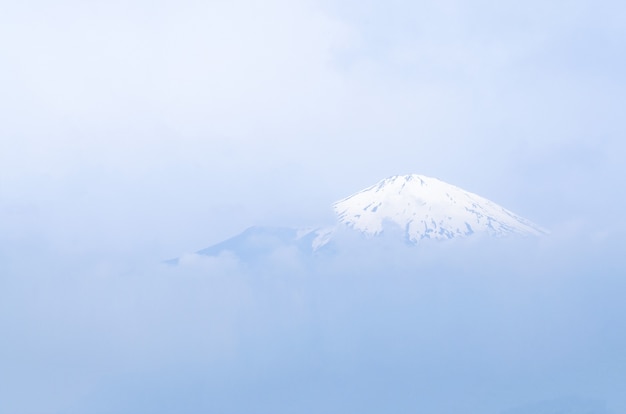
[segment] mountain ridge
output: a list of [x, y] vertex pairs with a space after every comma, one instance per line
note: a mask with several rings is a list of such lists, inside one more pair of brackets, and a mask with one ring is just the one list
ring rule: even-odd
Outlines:
[[333, 207], [340, 223], [370, 236], [375, 236], [383, 232], [385, 221], [404, 228], [407, 241], [416, 243], [424, 239], [448, 239], [456, 237], [466, 237], [476, 233], [486, 233], [492, 236], [503, 236], [508, 234], [537, 235], [548, 234], [546, 230], [497, 204], [483, 197], [437, 179], [416, 174], [392, 176], [334, 203]]
[[[479, 234], [495, 237], [514, 235], [523, 236], [540, 236], [550, 233], [528, 220], [483, 197], [437, 179], [417, 174], [391, 176], [332, 204], [337, 217], [336, 223], [330, 226], [300, 228], [252, 226], [235, 236], [209, 247], [196, 251], [197, 255], [216, 256], [226, 251], [232, 252], [240, 257], [255, 261], [269, 255], [277, 248], [290, 248], [305, 256], [332, 249], [337, 235], [345, 231], [357, 233], [366, 239], [377, 238], [384, 234], [401, 235], [408, 244], [416, 245], [427, 240], [446, 240], [470, 237]], [[171, 264], [178, 264], [178, 258], [165, 262]]]

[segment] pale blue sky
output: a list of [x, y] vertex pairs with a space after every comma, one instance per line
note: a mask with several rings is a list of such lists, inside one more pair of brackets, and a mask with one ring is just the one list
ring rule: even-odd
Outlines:
[[[2, 232], [16, 235], [34, 223], [51, 238], [82, 238], [81, 229], [91, 228], [101, 241], [117, 240], [128, 231], [133, 243], [156, 242], [159, 254], [219, 240], [252, 224], [316, 224], [332, 220], [328, 204], [387, 176], [411, 172], [434, 176], [485, 196], [548, 227], [592, 215], [597, 204], [624, 204], [620, 193], [625, 125], [620, 111], [625, 91], [624, 25], [625, 7], [620, 2], [562, 1], [488, 2], [434, 1], [404, 2], [307, 1], [229, 2], [25, 2], [2, 2], [0, 17], [0, 146]], [[63, 233], [52, 224], [66, 221]], [[612, 215], [622, 209], [608, 205]]]

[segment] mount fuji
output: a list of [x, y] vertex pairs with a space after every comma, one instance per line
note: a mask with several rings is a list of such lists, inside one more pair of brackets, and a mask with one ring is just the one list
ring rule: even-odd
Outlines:
[[[333, 226], [302, 229], [254, 226], [228, 240], [198, 251], [198, 255], [217, 256], [225, 252], [230, 252], [247, 261], [257, 261], [281, 248], [289, 248], [305, 256], [328, 250], [334, 245], [335, 235], [346, 232], [356, 234], [367, 240], [377, 238], [387, 233], [400, 234], [406, 243], [416, 245], [431, 240], [447, 240], [482, 235], [491, 237], [520, 236], [540, 236], [548, 233], [545, 229], [491, 201], [480, 196], [434, 178], [416, 174], [392, 176], [334, 203], [332, 207], [337, 215], [337, 221]], [[173, 264], [178, 263], [178, 258], [167, 262]]]
[[468, 236], [478, 233], [499, 237], [511, 234], [528, 235], [539, 235], [548, 233], [544, 229], [485, 198], [434, 178], [414, 174], [410, 175], [390, 177], [333, 204], [339, 223], [369, 236], [379, 235], [390, 226], [396, 226], [403, 229], [406, 240], [412, 244], [424, 239], [449, 239]]

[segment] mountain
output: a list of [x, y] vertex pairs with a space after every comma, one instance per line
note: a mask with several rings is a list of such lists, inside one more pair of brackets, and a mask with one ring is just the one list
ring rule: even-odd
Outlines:
[[[210, 247], [197, 251], [198, 255], [215, 256], [230, 251], [246, 262], [258, 262], [279, 249], [288, 248], [302, 256], [306, 256], [334, 249], [335, 240], [339, 234], [351, 233], [369, 238], [383, 235], [400, 233], [402, 238], [411, 245], [426, 240], [443, 240], [466, 237], [477, 234], [499, 237], [510, 235], [537, 236], [548, 233], [544, 229], [485, 198], [434, 178], [413, 174], [387, 178], [331, 205], [337, 214], [337, 223], [329, 227], [298, 229], [283, 227], [252, 226], [240, 234]], [[173, 259], [166, 263], [177, 264], [179, 259]]]
[[[302, 257], [308, 257], [318, 249], [321, 244], [325, 244], [328, 232], [323, 230], [314, 228], [298, 229], [286, 227], [275, 227], [253, 226], [235, 236], [224, 241], [196, 252], [196, 254], [206, 256], [218, 256], [225, 252], [232, 252], [240, 259], [248, 263], [259, 263], [280, 249], [289, 249]], [[175, 265], [179, 263], [179, 258], [174, 258], [164, 263]]]
[[424, 239], [450, 239], [482, 233], [498, 237], [512, 234], [527, 235], [539, 235], [547, 233], [544, 229], [500, 206], [480, 196], [434, 178], [414, 174], [390, 177], [333, 204], [339, 223], [368, 236], [376, 236], [393, 227], [400, 228], [408, 242], [416, 243]]

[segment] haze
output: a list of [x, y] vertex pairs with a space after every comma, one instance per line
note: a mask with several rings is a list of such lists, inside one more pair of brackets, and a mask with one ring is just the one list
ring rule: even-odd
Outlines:
[[[520, 413], [524, 412], [617, 413], [625, 411], [624, 309], [624, 168], [626, 126], [622, 112], [626, 67], [626, 5], [610, 1], [499, 2], [419, 1], [268, 1], [261, 3], [229, 1], [0, 2], [0, 365], [0, 411], [14, 413], [302, 412], [345, 412]], [[489, 241], [412, 250], [388, 240], [380, 245], [349, 245], [344, 254], [309, 267], [289, 250], [276, 252], [262, 267], [248, 267], [235, 257], [199, 258], [189, 254], [256, 225], [303, 226], [333, 224], [331, 203], [386, 177], [409, 172], [433, 176], [488, 198], [552, 231], [548, 238], [498, 243]], [[163, 269], [159, 262], [179, 255], [187, 258], [184, 266]]]

